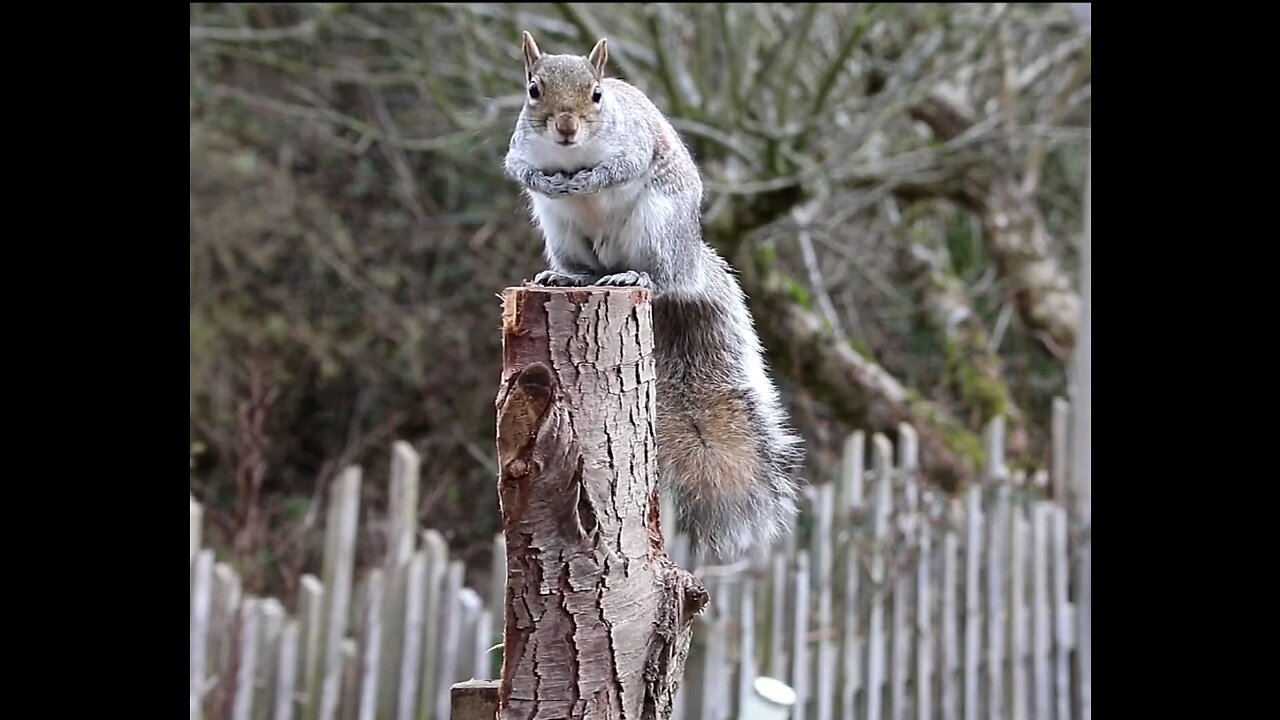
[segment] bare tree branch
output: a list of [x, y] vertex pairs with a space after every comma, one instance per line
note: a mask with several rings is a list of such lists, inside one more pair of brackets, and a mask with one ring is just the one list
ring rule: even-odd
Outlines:
[[850, 425], [896, 435], [898, 422], [909, 422], [919, 431], [923, 466], [931, 480], [951, 490], [970, 478], [981, 462], [981, 444], [977, 436], [945, 412], [907, 388], [877, 364], [860, 354], [834, 329], [801, 304], [762, 246], [743, 246], [742, 241], [749, 233], [769, 225], [798, 206], [802, 195], [795, 188], [748, 200], [739, 197], [720, 223], [708, 226], [708, 240], [736, 263], [744, 289], [751, 300], [753, 315], [773, 362], [793, 380], [829, 405], [839, 418]]
[[372, 140], [392, 145], [405, 150], [421, 152], [438, 151], [457, 146], [475, 136], [474, 130], [463, 130], [435, 138], [415, 139], [401, 139], [393, 138], [363, 121], [337, 111], [322, 107], [298, 105], [259, 95], [234, 87], [222, 85], [211, 85], [207, 89], [210, 94], [217, 97], [233, 98], [248, 104], [292, 116], [330, 122], [344, 127]]
[[854, 50], [877, 15], [878, 5], [870, 4], [862, 13], [847, 32], [841, 47], [839, 51], [829, 64], [820, 83], [811, 108], [811, 113], [816, 114], [820, 112], [825, 108], [827, 100], [835, 86], [838, 78], [845, 73], [848, 62]]
[[899, 422], [911, 423], [919, 435], [925, 477], [951, 491], [971, 478], [982, 457], [979, 438], [939, 408], [911, 391], [874, 362], [866, 358], [827, 327], [819, 317], [802, 307], [779, 274], [768, 269], [768, 261], [758, 256], [743, 265], [742, 279], [752, 302], [754, 316], [767, 345], [771, 348], [770, 358], [797, 383], [825, 401], [837, 416], [848, 425], [895, 435]]
[[820, 268], [809, 226], [815, 207], [796, 208], [792, 212], [792, 216], [796, 223], [796, 238], [800, 248], [813, 293], [819, 308], [828, 325], [839, 336], [844, 335], [838, 329], [842, 326], [827, 288], [827, 282]]
[[293, 39], [308, 39], [314, 37], [317, 31], [342, 8], [342, 4], [330, 3], [313, 3], [319, 11], [317, 15], [293, 26], [272, 28], [190, 26], [190, 42], [215, 41], [252, 43], [275, 42]]
[[[921, 310], [930, 325], [936, 329], [941, 339], [950, 382], [955, 387], [963, 403], [979, 415], [970, 425], [981, 425], [996, 416], [1005, 416], [1009, 425], [1020, 426], [1023, 422], [1023, 413], [1014, 403], [986, 329], [980, 318], [972, 308], [963, 284], [948, 268], [942, 243], [909, 242], [903, 253], [904, 282], [920, 287], [922, 305]], [[1010, 435], [1018, 435], [1018, 427], [1013, 427]]]
[[[567, 21], [577, 29], [580, 40], [585, 43], [582, 54], [596, 41], [609, 35], [594, 17], [589, 9], [582, 7], [580, 3], [563, 3], [555, 3], [555, 7]], [[616, 63], [626, 77], [635, 79], [645, 75], [633, 60], [634, 54], [628, 44], [614, 42], [609, 49], [609, 58], [611, 63]]]
[[257, 29], [251, 28], [230, 28], [190, 26], [190, 41], [212, 40], [238, 42], [274, 42], [289, 39], [299, 39], [313, 36], [319, 26], [319, 19], [314, 18], [290, 27]]
[[[1067, 275], [1063, 273], [1051, 252], [1050, 237], [1032, 197], [1028, 195], [1016, 174], [1007, 168], [995, 167], [990, 170], [994, 177], [985, 181], [976, 177], [974, 187], [963, 194], [964, 201], [981, 220], [988, 251], [995, 261], [1001, 276], [1010, 280], [1021, 319], [1035, 332], [1043, 332], [1057, 348], [1068, 353], [1075, 343], [1079, 310], [1079, 300]], [[913, 115], [927, 124], [939, 138], [948, 140], [966, 133], [973, 125], [970, 111], [940, 94], [935, 94], [914, 110]]]
[[1010, 281], [1021, 319], [1036, 331], [1046, 334], [1057, 350], [1069, 354], [1074, 347], [1078, 330], [1080, 300], [1069, 277], [1062, 271], [1050, 251], [1051, 241], [1043, 219], [1032, 198], [1027, 196], [1016, 179], [1007, 177], [998, 180], [978, 207], [988, 251], [994, 259], [1002, 277]]

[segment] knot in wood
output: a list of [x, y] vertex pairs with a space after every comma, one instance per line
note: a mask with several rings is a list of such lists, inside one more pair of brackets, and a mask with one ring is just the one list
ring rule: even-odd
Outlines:
[[689, 580], [686, 584], [684, 590], [684, 602], [686, 615], [691, 617], [701, 612], [709, 602], [709, 596], [700, 580], [693, 576], [689, 576]]

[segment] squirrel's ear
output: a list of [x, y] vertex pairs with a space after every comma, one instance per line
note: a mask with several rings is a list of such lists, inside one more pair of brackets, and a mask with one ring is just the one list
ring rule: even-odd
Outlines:
[[594, 68], [598, 77], [603, 77], [608, 55], [607, 46], [607, 39], [601, 38], [591, 51], [588, 57], [589, 62]]
[[531, 76], [533, 64], [541, 57], [541, 53], [532, 36], [528, 31], [523, 31], [523, 53], [525, 64], [526, 74]]

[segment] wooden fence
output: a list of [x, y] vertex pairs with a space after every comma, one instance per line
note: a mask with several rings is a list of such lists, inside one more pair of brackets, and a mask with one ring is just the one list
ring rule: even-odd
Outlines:
[[[1076, 645], [1074, 560], [1083, 543], [1068, 504], [1068, 406], [1059, 400], [1055, 410], [1052, 472], [1007, 472], [1002, 459], [1003, 422], [988, 427], [986, 480], [954, 498], [926, 489], [919, 479], [914, 431], [901, 426], [896, 451], [884, 435], [856, 432], [848, 439], [840, 481], [812, 487], [796, 533], [768, 557], [730, 567], [702, 567], [689, 555], [687, 538], [668, 530], [667, 547], [674, 560], [702, 577], [712, 602], [696, 623], [693, 646], [674, 710], [674, 720], [732, 720], [761, 675], [783, 680], [795, 691], [794, 720], [978, 720], [1072, 720], [1089, 717], [1073, 655]], [[290, 614], [276, 599], [246, 596], [233, 569], [200, 545], [201, 506], [191, 501], [191, 718], [246, 720], [448, 720], [450, 685], [467, 679], [498, 677], [505, 576], [504, 542], [496, 537], [491, 587], [467, 588], [462, 561], [450, 558], [440, 533], [417, 530], [418, 457], [401, 442], [393, 448], [388, 554], [383, 564], [355, 579], [354, 554], [362, 475], [358, 468], [347, 469], [331, 486], [322, 577], [304, 576], [296, 609]]]
[[[700, 573], [713, 601], [698, 623], [677, 716], [685, 720], [730, 720], [746, 702], [759, 675], [786, 680], [796, 695], [793, 720], [961, 719], [1070, 720], [1081, 717], [1073, 653], [1076, 641], [1072, 562], [1079, 539], [1067, 506], [1066, 404], [1056, 406], [1054, 472], [1008, 473], [1003, 464], [1001, 421], [987, 428], [987, 480], [954, 498], [920, 487], [914, 432], [902, 426], [896, 455], [884, 435], [874, 435], [868, 449], [864, 433], [854, 433], [847, 443], [842, 481], [815, 487], [807, 516], [808, 540], [793, 538], [764, 562], [726, 572], [714, 569]], [[678, 563], [684, 561], [682, 540], [676, 537], [673, 549]]]

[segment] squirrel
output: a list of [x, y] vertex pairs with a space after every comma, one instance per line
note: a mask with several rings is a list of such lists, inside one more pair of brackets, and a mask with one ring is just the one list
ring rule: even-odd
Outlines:
[[656, 444], [661, 485], [670, 489], [694, 548], [729, 562], [771, 544], [788, 532], [796, 510], [797, 489], [789, 474], [803, 459], [802, 443], [791, 427], [770, 377], [745, 296], [729, 264], [702, 238], [701, 215], [703, 188], [699, 170], [685, 144], [663, 114], [639, 89], [620, 79], [605, 77], [608, 39], [600, 38], [588, 55], [542, 53], [529, 33], [524, 31], [525, 97], [504, 161], [503, 173], [520, 184], [529, 201], [533, 223], [544, 237], [547, 269], [534, 276], [534, 286], [640, 286], [651, 291], [657, 380]]

